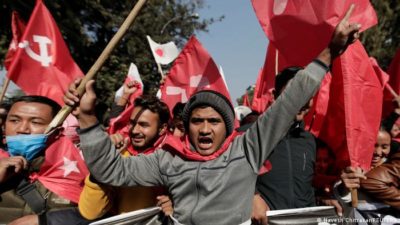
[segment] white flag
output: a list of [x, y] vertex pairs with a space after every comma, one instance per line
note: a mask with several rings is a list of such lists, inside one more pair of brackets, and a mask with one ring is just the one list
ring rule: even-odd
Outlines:
[[[133, 63], [131, 63], [130, 66], [127, 76], [127, 78], [128, 82], [133, 81], [138, 81], [143, 89], [143, 83], [139, 73], [138, 70], [137, 66]], [[123, 84], [117, 91], [115, 95], [115, 99], [114, 100], [115, 102], [122, 96], [123, 92]]]
[[228, 90], [229, 93], [228, 85], [227, 85], [224, 73], [223, 69], [221, 65], [219, 65], [219, 71], [223, 80], [227, 90]]
[[154, 42], [147, 34], [147, 38], [154, 57], [156, 62], [163, 65], [166, 65], [170, 63], [179, 55], [179, 51], [174, 42], [169, 42], [165, 44], [161, 44]]

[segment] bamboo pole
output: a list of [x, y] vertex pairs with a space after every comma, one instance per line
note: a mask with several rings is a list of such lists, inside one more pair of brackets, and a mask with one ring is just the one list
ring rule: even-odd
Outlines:
[[352, 206], [353, 208], [357, 208], [358, 204], [358, 194], [357, 189], [351, 189], [351, 194]]
[[[77, 90], [80, 97], [84, 94], [85, 90], [85, 86], [88, 81], [94, 78], [95, 74], [100, 70], [103, 65], [105, 61], [122, 38], [129, 28], [134, 21], [142, 7], [143, 7], [147, 0], [139, 0], [129, 14], [117, 32], [110, 41], [105, 48], [99, 57], [90, 69], [82, 80]], [[65, 104], [64, 106], [51, 122], [47, 128], [45, 132], [46, 133], [50, 132], [53, 129], [62, 124], [65, 119], [71, 112], [73, 108]]]
[[6, 75], [5, 82], [3, 84], [2, 91], [0, 97], [0, 102], [3, 102], [3, 100], [5, 96], [7, 90], [10, 82], [10, 80]]
[[157, 64], [158, 72], [160, 73], [161, 77], [162, 80], [163, 78], [164, 80], [165, 76], [164, 74], [160, 63], [155, 63]]
[[388, 90], [391, 94], [392, 94], [394, 98], [397, 98], [399, 96], [387, 82], [385, 85], [386, 90], [387, 88]]
[[275, 63], [275, 76], [277, 76], [279, 72], [279, 53], [277, 49], [276, 48]]

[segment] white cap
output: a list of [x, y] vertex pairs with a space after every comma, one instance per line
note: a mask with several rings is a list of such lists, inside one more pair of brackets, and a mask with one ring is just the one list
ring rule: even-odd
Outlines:
[[241, 105], [234, 108], [236, 118], [240, 121], [245, 117], [253, 111], [249, 108], [249, 107]]

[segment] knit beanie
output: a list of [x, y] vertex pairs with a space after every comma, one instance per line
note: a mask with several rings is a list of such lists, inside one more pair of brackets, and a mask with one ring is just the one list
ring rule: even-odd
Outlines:
[[183, 110], [182, 116], [185, 127], [188, 131], [190, 117], [193, 110], [201, 106], [210, 106], [220, 114], [223, 119], [225, 123], [227, 135], [228, 136], [233, 132], [234, 126], [234, 122], [235, 116], [233, 107], [228, 99], [223, 95], [215, 91], [209, 90], [204, 90], [196, 93], [189, 99]]

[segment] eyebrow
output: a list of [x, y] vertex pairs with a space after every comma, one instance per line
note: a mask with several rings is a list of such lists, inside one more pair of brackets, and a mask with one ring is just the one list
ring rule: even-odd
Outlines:
[[[12, 115], [8, 114], [8, 118], [13, 118], [11, 117], [18, 118], [24, 118], [16, 114], [10, 114]], [[39, 119], [39, 120], [43, 120], [43, 121], [46, 119], [39, 117], [29, 117], [30, 120]]]
[[200, 117], [192, 116], [190, 120], [191, 122], [192, 120], [197, 121], [201, 120], [201, 121], [205, 120], [213, 122], [221, 122], [222, 120], [221, 118], [215, 117]]

